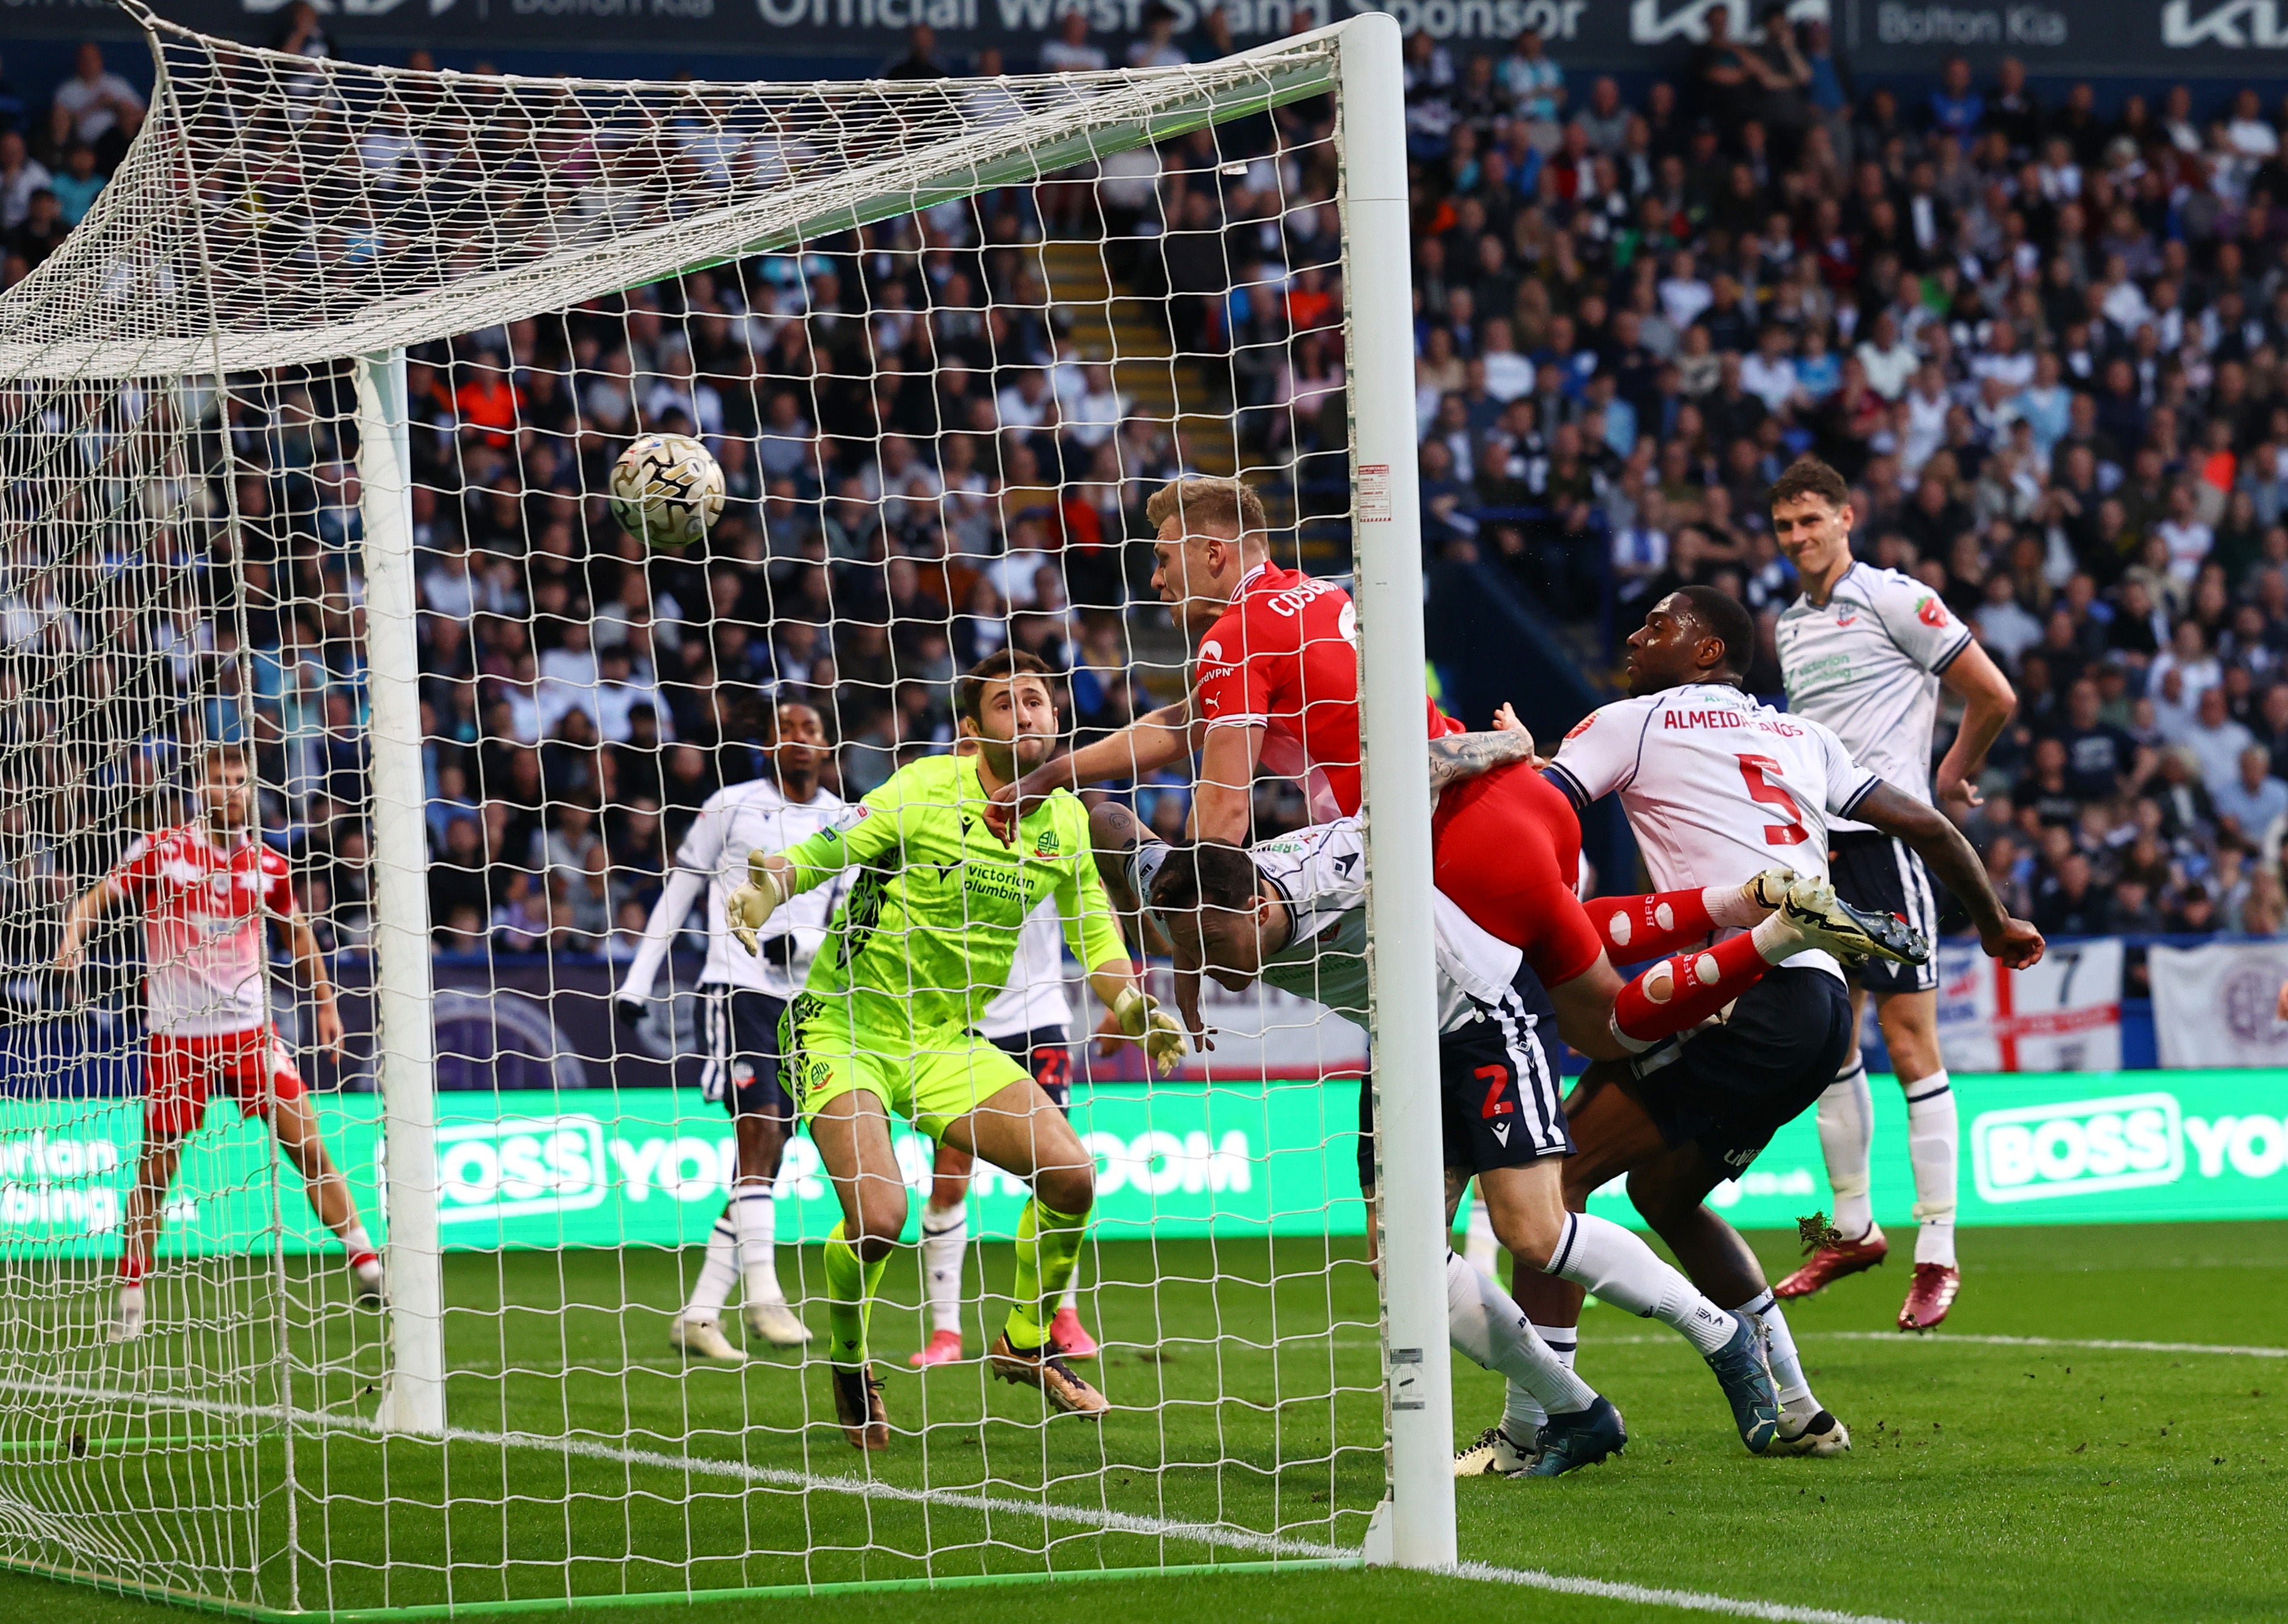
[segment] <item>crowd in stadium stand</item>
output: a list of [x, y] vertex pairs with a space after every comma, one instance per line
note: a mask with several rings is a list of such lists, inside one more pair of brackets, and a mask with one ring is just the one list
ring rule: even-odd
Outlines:
[[1853, 482], [1859, 556], [1920, 578], [1975, 628], [2018, 687], [2018, 717], [1993, 755], [1969, 826], [2009, 904], [2051, 933], [2279, 931], [2284, 914], [2278, 853], [2288, 799], [2288, 398], [2286, 106], [2268, 110], [2252, 90], [2198, 112], [2188, 88], [2100, 117], [2087, 85], [2046, 105], [2009, 59], [1984, 80], [1958, 57], [1922, 98], [1857, 90], [1822, 24], [1776, 22], [1752, 46], [1712, 10], [1709, 38], [1633, 107], [1609, 78], [1572, 84], [1530, 36], [1505, 58], [1459, 60], [1422, 36], [1410, 44], [1425, 514], [1434, 544], [1507, 561], [1546, 600], [1587, 613], [1607, 571], [1623, 625], [1670, 585], [1710, 581], [1740, 595], [1767, 627], [1757, 692], [1782, 690], [1768, 631], [1797, 589], [1765, 523], [1763, 491], [1791, 458], [1816, 452]]
[[[2280, 931], [2288, 760], [2288, 114], [2246, 91], [2207, 107], [2183, 88], [2101, 115], [2087, 85], [2046, 103], [2014, 61], [1952, 64], [1926, 95], [1859, 87], [1820, 23], [1772, 23], [1750, 44], [1711, 9], [1708, 36], [1633, 100], [1611, 77], [1570, 76], [1535, 35], [1476, 55], [1415, 36], [1406, 48], [1425, 552], [1504, 570], [1556, 617], [1627, 627], [1669, 586], [1709, 581], [1741, 596], [1768, 630], [1753, 689], [1782, 692], [1768, 630], [1796, 589], [1766, 523], [1764, 490], [1792, 457], [1815, 451], [1854, 483], [1860, 556], [1918, 576], [1976, 628], [2021, 696], [1966, 823], [2008, 904], [2051, 933]], [[624, 951], [700, 800], [759, 765], [748, 749], [769, 696], [813, 703], [835, 735], [842, 792], [863, 793], [917, 752], [947, 747], [951, 673], [1005, 640], [1065, 671], [1074, 725], [1104, 729], [1152, 703], [1128, 640], [1150, 594], [1141, 501], [1188, 450], [1124, 396], [1043, 298], [1026, 243], [1108, 234], [1114, 275], [1154, 296], [1286, 513], [1313, 513], [1311, 466], [1344, 444], [1338, 235], [1327, 108], [1305, 104], [1108, 163], [1092, 184], [1018, 189], [413, 352], [410, 366], [434, 925], [444, 950]], [[368, 896], [358, 527], [345, 377], [239, 380], [231, 435], [240, 592], [217, 592], [211, 734], [250, 730], [311, 909], [354, 942]], [[141, 100], [91, 45], [44, 109], [0, 91], [1, 282], [20, 281], [84, 214], [144, 115]], [[723, 465], [732, 499], [703, 557], [650, 555], [604, 516], [609, 462], [638, 429], [700, 434]], [[1211, 36], [1178, 40], [1164, 18], [1127, 54], [1133, 66], [1219, 54]], [[1052, 71], [1106, 65], [1076, 12], [1042, 53]], [[1173, 832], [1188, 807], [1175, 783], [1135, 786], [1145, 816]], [[1002, 66], [950, 62], [919, 29], [901, 76]], [[295, 6], [283, 42], [323, 55], [314, 16]], [[1260, 822], [1294, 817], [1293, 799], [1266, 792]]]

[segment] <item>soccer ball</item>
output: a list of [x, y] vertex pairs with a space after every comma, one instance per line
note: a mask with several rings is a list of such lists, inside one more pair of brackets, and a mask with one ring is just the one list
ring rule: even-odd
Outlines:
[[618, 458], [608, 481], [608, 502], [614, 519], [628, 533], [655, 547], [680, 547], [703, 537], [719, 520], [725, 500], [725, 479], [719, 465], [698, 440], [683, 435], [647, 434], [636, 439]]

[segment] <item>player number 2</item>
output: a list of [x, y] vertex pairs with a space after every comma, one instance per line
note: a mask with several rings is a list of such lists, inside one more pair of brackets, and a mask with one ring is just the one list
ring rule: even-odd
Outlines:
[[1744, 753], [1737, 759], [1751, 800], [1781, 809], [1784, 822], [1766, 826], [1765, 840], [1772, 846], [1792, 846], [1808, 840], [1809, 832], [1803, 824], [1800, 808], [1787, 789], [1772, 776], [1781, 771], [1780, 764], [1770, 757]]

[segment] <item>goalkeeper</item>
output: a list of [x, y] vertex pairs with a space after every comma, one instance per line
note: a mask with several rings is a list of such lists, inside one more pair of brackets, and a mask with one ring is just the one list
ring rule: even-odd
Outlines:
[[835, 824], [778, 854], [751, 854], [749, 880], [726, 900], [730, 931], [749, 951], [777, 907], [854, 866], [860, 870], [801, 990], [783, 1016], [782, 1049], [796, 1101], [843, 1207], [824, 1249], [830, 1302], [829, 1362], [838, 1418], [854, 1448], [878, 1451], [889, 1444], [886, 1408], [868, 1357], [867, 1325], [872, 1297], [906, 1222], [910, 1193], [891, 1145], [892, 1111], [933, 1139], [1011, 1170], [1033, 1186], [1018, 1226], [1016, 1299], [989, 1360], [1002, 1379], [1037, 1386], [1058, 1410], [1097, 1415], [1108, 1401], [1061, 1358], [1048, 1335], [1052, 1315], [1076, 1263], [1093, 1194], [1093, 1161], [1059, 1110], [1023, 1067], [976, 1032], [985, 1007], [1007, 981], [1027, 913], [1051, 896], [1094, 990], [1164, 1072], [1185, 1049], [1181, 1027], [1141, 989], [1096, 871], [1086, 811], [1069, 792], [1050, 795], [1019, 823], [1013, 846], [991, 834], [981, 816], [990, 793], [1045, 760], [1059, 733], [1045, 665], [1024, 652], [1004, 649], [977, 663], [956, 684], [957, 723], [974, 753], [931, 757], [905, 767]]

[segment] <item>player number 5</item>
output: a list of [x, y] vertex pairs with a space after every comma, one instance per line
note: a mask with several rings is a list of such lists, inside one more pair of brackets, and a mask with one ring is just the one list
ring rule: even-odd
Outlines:
[[1803, 824], [1799, 807], [1785, 787], [1770, 776], [1781, 772], [1779, 762], [1769, 757], [1744, 753], [1737, 759], [1751, 800], [1781, 809], [1784, 821], [1767, 826], [1764, 835], [1768, 845], [1791, 846], [1806, 841], [1809, 833]]

